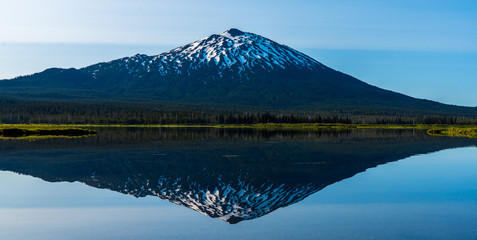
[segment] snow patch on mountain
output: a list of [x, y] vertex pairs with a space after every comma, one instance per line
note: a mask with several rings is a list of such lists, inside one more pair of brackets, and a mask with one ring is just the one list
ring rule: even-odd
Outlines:
[[320, 63], [304, 54], [284, 45], [279, 44], [271, 40], [252, 33], [245, 33], [235, 29], [231, 29], [219, 35], [215, 34], [187, 45], [172, 50], [157, 56], [152, 61], [171, 64], [178, 70], [186, 67], [190, 69], [197, 69], [205, 65], [216, 65], [220, 71], [233, 67], [241, 72], [245, 70], [258, 66], [266, 70], [272, 70], [276, 68], [284, 69], [291, 67], [313, 70], [324, 67]]
[[[108, 63], [110, 69], [116, 68], [121, 69], [131, 75], [140, 75], [144, 73], [152, 73], [156, 72], [163, 77], [172, 74], [183, 74], [190, 75], [194, 73], [208, 71], [212, 70], [217, 76], [221, 77], [227, 73], [238, 74], [239, 77], [244, 77], [248, 73], [252, 74], [258, 71], [270, 71], [278, 69], [287, 70], [311, 70], [324, 69], [325, 66], [308, 56], [287, 46], [275, 42], [269, 39], [256, 34], [244, 32], [237, 29], [230, 29], [220, 34], [214, 34], [208, 37], [155, 56], [137, 55], [125, 58]], [[95, 69], [91, 69], [91, 73], [96, 77]], [[102, 67], [98, 63], [95, 68]]]

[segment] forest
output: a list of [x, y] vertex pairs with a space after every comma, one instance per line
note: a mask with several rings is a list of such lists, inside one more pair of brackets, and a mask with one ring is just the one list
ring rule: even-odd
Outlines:
[[186, 105], [166, 103], [161, 104], [94, 101], [75, 102], [63, 101], [37, 101], [15, 100], [0, 100], [0, 124], [21, 124], [36, 123], [59, 124], [193, 124], [246, 124], [269, 123], [332, 123], [355, 124], [459, 124], [466, 125], [477, 124], [477, 116], [469, 115], [430, 114], [409, 113], [404, 111], [391, 113], [387, 112], [370, 111], [366, 112], [338, 111], [301, 111], [282, 111], [271, 109], [227, 107], [212, 105]]

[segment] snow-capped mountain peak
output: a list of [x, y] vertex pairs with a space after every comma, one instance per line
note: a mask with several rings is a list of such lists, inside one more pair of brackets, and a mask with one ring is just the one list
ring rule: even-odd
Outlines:
[[[315, 70], [325, 68], [322, 64], [308, 56], [287, 46], [275, 42], [269, 39], [256, 34], [245, 32], [232, 28], [220, 34], [214, 34], [207, 37], [164, 53], [155, 56], [137, 55], [111, 62], [115, 66], [109, 67], [123, 71], [127, 71], [131, 75], [139, 76], [146, 72], [149, 73], [158, 73], [159, 76], [165, 77], [178, 74], [187, 76], [202, 74], [206, 72], [214, 78], [220, 78], [226, 75], [231, 76], [245, 78], [252, 76], [258, 72], [269, 72], [275, 70]], [[92, 73], [96, 74], [96, 69], [90, 69]], [[205, 84], [208, 79], [204, 79]]]
[[176, 69], [181, 71], [195, 69], [205, 66], [216, 66], [221, 71], [232, 68], [241, 72], [245, 70], [255, 70], [255, 68], [267, 70], [278, 68], [284, 69], [291, 68], [307, 69], [312, 70], [323, 67], [320, 63], [304, 54], [284, 45], [279, 44], [269, 39], [252, 33], [248, 33], [232, 28], [220, 34], [214, 34], [208, 37], [170, 51], [155, 57], [153, 61], [165, 62], [173, 65]]

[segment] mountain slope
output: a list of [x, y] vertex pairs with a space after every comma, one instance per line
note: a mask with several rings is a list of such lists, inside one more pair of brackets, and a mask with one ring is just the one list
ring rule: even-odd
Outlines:
[[223, 33], [212, 35], [208, 37], [155, 56], [137, 55], [104, 63], [100, 63], [80, 69], [49, 69], [43, 72], [6, 81], [0, 81], [0, 93], [6, 97], [17, 97], [33, 99], [93, 99], [139, 101], [167, 101], [193, 103], [218, 103], [230, 105], [253, 106], [263, 106], [277, 109], [324, 110], [406, 110], [436, 112], [477, 112], [471, 108], [459, 108], [430, 101], [416, 99], [372, 86], [350, 76], [329, 68], [305, 54], [256, 34], [243, 32], [237, 29], [231, 29]]

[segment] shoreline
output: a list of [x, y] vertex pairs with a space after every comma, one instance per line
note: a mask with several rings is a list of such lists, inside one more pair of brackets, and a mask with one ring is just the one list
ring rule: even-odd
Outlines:
[[206, 128], [229, 129], [246, 129], [269, 130], [313, 131], [331, 129], [335, 130], [346, 129], [413, 129], [426, 130], [429, 135], [436, 136], [467, 137], [477, 138], [477, 125], [457, 125], [435, 124], [350, 124], [328, 123], [266, 123], [264, 124], [155, 124], [147, 125], [141, 124], [135, 125], [113, 124], [0, 124], [0, 135], [3, 136], [5, 130], [15, 135], [34, 136], [71, 137], [96, 134], [96, 130], [84, 129], [87, 128], [176, 128]]

